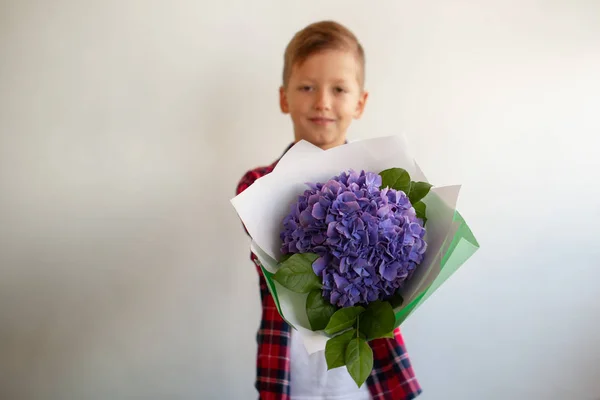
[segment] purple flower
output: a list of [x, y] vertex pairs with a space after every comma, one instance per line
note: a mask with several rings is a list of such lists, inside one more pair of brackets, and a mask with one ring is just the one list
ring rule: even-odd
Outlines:
[[413, 273], [423, 259], [428, 244], [424, 241], [425, 230], [422, 223], [404, 192], [388, 188], [380, 189], [382, 182], [381, 176], [373, 173], [348, 171], [323, 183], [308, 184], [308, 188], [291, 207], [283, 222], [283, 229], [280, 235], [282, 242], [281, 250], [284, 254], [312, 252], [320, 256], [313, 264], [313, 270], [323, 281], [323, 296], [335, 305], [346, 307], [384, 299], [394, 294]]

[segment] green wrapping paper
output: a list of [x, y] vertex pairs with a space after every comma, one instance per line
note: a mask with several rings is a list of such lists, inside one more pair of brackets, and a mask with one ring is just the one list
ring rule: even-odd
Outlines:
[[453, 274], [479, 249], [479, 245], [471, 230], [468, 226], [463, 218], [457, 210], [454, 216], [454, 220], [458, 225], [458, 229], [452, 238], [448, 249], [443, 255], [440, 266], [440, 272], [432, 283], [413, 300], [406, 306], [396, 310], [396, 327], [400, 326], [417, 308], [421, 305]]

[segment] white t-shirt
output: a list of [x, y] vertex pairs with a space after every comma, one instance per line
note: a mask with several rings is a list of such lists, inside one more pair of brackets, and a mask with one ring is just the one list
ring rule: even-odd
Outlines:
[[328, 371], [323, 351], [309, 355], [298, 332], [291, 328], [290, 358], [291, 400], [372, 400], [366, 382], [359, 388], [350, 376], [345, 366]]

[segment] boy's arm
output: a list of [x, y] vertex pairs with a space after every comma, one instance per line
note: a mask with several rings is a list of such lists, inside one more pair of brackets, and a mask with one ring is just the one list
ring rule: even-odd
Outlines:
[[409, 400], [414, 399], [422, 393], [422, 389], [416, 377], [409, 358], [400, 329], [396, 328], [394, 331], [394, 339], [389, 338], [379, 339], [370, 342], [374, 357], [373, 369], [368, 379], [369, 386], [375, 389], [381, 399], [388, 399]]
[[[261, 400], [290, 400], [290, 367], [289, 350], [290, 328], [279, 314], [273, 298], [270, 293], [263, 275], [258, 264], [258, 260], [252, 252], [250, 258], [256, 265], [258, 274], [262, 308], [262, 317], [256, 337], [258, 346], [257, 350], [255, 387]], [[249, 187], [259, 178], [272, 171], [272, 166], [249, 171], [242, 177], [237, 186], [236, 194], [241, 193]]]
[[254, 181], [262, 176], [260, 173], [259, 169], [255, 170], [251, 170], [246, 172], [240, 180], [237, 185], [236, 191], [236, 195], [240, 194], [241, 193], [250, 186], [254, 183]]

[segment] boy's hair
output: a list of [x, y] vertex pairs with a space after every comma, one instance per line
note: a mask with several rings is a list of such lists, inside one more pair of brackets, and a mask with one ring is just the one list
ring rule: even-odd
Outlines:
[[302, 64], [308, 57], [316, 53], [327, 50], [341, 50], [350, 51], [354, 53], [360, 66], [359, 84], [363, 86], [365, 77], [365, 58], [364, 49], [354, 34], [346, 27], [334, 21], [327, 20], [310, 24], [295, 34], [287, 46], [284, 55], [283, 82], [283, 86], [287, 87], [294, 65]]

